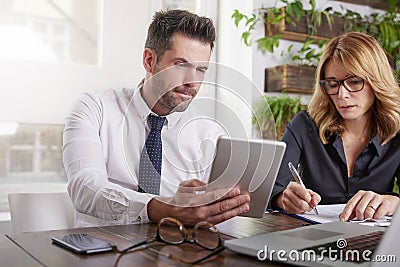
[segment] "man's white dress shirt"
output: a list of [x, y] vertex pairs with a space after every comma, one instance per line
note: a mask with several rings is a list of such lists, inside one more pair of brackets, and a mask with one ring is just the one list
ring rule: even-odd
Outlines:
[[[125, 88], [121, 90], [109, 90], [99, 94], [85, 93], [77, 103], [66, 120], [63, 141], [63, 160], [68, 179], [68, 192], [77, 211], [76, 226], [84, 226], [122, 224], [126, 224], [138, 222], [148, 222], [147, 204], [155, 195], [137, 192], [140, 156], [148, 133], [147, 117], [151, 111], [141, 96], [140, 91]], [[160, 196], [170, 196], [174, 195], [180, 182], [195, 178], [207, 182], [214, 154], [217, 137], [226, 133], [216, 121], [197, 112], [190, 106], [185, 112], [176, 112], [166, 116], [166, 122], [162, 130], [162, 146], [163, 150], [160, 192]]]

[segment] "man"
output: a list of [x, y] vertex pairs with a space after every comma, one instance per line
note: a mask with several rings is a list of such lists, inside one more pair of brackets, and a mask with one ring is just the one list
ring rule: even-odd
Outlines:
[[143, 64], [146, 74], [138, 89], [111, 90], [99, 95], [86, 93], [76, 105], [66, 121], [63, 146], [64, 164], [69, 181], [68, 190], [77, 212], [77, 226], [120, 224], [127, 224], [137, 222], [157, 222], [164, 217], [173, 217], [188, 225], [193, 225], [199, 221], [206, 220], [212, 223], [218, 223], [248, 211], [250, 199], [249, 194], [242, 194], [237, 187], [225, 194], [220, 192], [201, 193], [207, 180], [213, 151], [204, 141], [211, 140], [215, 143], [216, 138], [224, 133], [217, 123], [194, 115], [188, 106], [197, 93], [204, 77], [215, 41], [215, 30], [211, 20], [182, 10], [170, 10], [156, 13], [149, 28], [143, 56]]

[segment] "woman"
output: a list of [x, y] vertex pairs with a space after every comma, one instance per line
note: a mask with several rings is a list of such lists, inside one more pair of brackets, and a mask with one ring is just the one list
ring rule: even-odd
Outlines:
[[[385, 215], [391, 215], [399, 203], [399, 195], [393, 192], [396, 176], [398, 186], [400, 182], [400, 89], [384, 51], [375, 39], [363, 33], [349, 32], [330, 41], [324, 50], [316, 72], [316, 83], [315, 90], [307, 111], [303, 111], [296, 116], [287, 127], [283, 139], [288, 145], [277, 179], [272, 196], [272, 207], [282, 209], [290, 213], [303, 213], [312, 209], [318, 204], [348, 203], [338, 218], [343, 221], [350, 219], [380, 218]], [[289, 183], [292, 177], [288, 168], [288, 161], [301, 167], [303, 181], [307, 189], [297, 184]]]

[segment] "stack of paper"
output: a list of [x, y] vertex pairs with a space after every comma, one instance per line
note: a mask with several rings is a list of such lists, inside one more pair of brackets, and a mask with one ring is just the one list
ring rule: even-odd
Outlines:
[[335, 221], [339, 221], [339, 215], [343, 210], [345, 206], [345, 204], [335, 204], [331, 205], [318, 205], [317, 207], [318, 211], [318, 215], [315, 214], [314, 211], [307, 212], [303, 214], [292, 214], [292, 217], [293, 216], [311, 223], [315, 224], [322, 223], [326, 223]]
[[[308, 222], [313, 224], [326, 223], [335, 221], [339, 221], [339, 215], [343, 210], [346, 204], [334, 204], [332, 205], [318, 205], [317, 207], [318, 211], [318, 215], [314, 213], [314, 211], [307, 212], [303, 214], [290, 214], [290, 215]], [[380, 220], [373, 219], [357, 220], [350, 220], [350, 222], [357, 223], [364, 225], [373, 226], [383, 226], [385, 227], [390, 226], [391, 220], [391, 216], [386, 216]]]

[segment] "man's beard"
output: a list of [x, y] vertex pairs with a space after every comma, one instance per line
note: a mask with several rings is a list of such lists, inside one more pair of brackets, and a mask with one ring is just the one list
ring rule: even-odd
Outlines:
[[195, 90], [190, 88], [186, 88], [185, 90], [189, 92], [192, 97], [191, 99], [186, 101], [182, 102], [174, 97], [174, 91], [178, 88], [174, 88], [166, 93], [159, 99], [158, 103], [172, 112], [169, 113], [176, 112], [182, 112], [186, 110], [196, 94]]
[[[178, 87], [176, 83], [171, 85], [164, 82], [165, 77], [161, 77], [164, 75], [159, 73], [157, 66], [154, 71], [154, 75], [151, 80], [152, 88], [153, 95], [156, 97], [154, 105], [157, 103], [171, 112], [168, 113], [177, 112], [182, 112], [186, 110], [193, 99], [196, 96], [197, 92], [194, 88], [186, 86], [182, 84], [178, 85]], [[191, 97], [190, 99], [182, 102], [179, 96], [175, 95], [180, 92], [188, 93]]]

